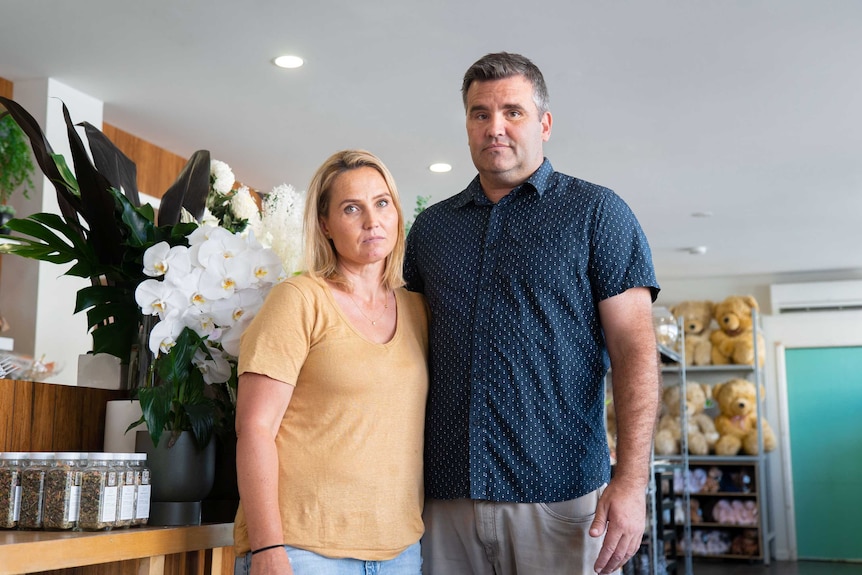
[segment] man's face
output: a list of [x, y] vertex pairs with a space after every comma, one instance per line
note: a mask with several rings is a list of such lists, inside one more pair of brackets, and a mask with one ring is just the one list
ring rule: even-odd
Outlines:
[[549, 112], [540, 115], [534, 102], [532, 85], [522, 75], [504, 79], [472, 83], [467, 92], [466, 125], [471, 155], [485, 189], [513, 188], [525, 181], [543, 162], [543, 143], [549, 139], [551, 128], [551, 116]]

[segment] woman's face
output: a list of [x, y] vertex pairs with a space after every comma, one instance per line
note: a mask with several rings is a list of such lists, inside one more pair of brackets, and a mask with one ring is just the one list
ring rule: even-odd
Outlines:
[[385, 181], [381, 174], [371, 167], [361, 167], [341, 173], [332, 184], [328, 214], [320, 216], [320, 224], [325, 234], [332, 239], [339, 262], [343, 266], [350, 268], [383, 262], [393, 249], [396, 242], [398, 229], [398, 214]]

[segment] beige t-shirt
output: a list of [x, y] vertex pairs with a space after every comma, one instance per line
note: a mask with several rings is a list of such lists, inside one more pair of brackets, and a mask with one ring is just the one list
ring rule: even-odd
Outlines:
[[[347, 557], [373, 561], [391, 559], [420, 539], [424, 529], [421, 515], [424, 496], [422, 474], [424, 416], [428, 384], [428, 317], [423, 296], [400, 289], [396, 290], [397, 322], [394, 338], [386, 344], [372, 343], [354, 329], [333, 298], [330, 289], [303, 274], [274, 287], [264, 305], [242, 337], [238, 371], [259, 373], [296, 386], [275, 440], [279, 455], [279, 504], [285, 544], [335, 558]], [[235, 548], [238, 555], [249, 551], [247, 526], [241, 501], [235, 524]]]

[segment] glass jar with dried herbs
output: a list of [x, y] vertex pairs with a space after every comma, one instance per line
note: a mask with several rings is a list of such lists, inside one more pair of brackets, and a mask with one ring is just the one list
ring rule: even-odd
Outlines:
[[43, 522], [44, 487], [46, 474], [52, 463], [54, 452], [31, 452], [21, 473], [21, 504], [18, 524], [18, 528], [31, 530], [42, 529]]
[[116, 522], [120, 482], [119, 473], [111, 463], [115, 457], [113, 453], [90, 452], [87, 457], [87, 462], [82, 474], [82, 485], [79, 518], [76, 528], [80, 530], [107, 530], [113, 528]]
[[132, 522], [132, 526], [139, 526], [148, 524], [149, 517], [151, 489], [150, 478], [150, 470], [147, 464], [145, 453], [134, 453], [132, 464], [134, 470], [136, 486], [135, 509], [135, 517]]
[[0, 528], [11, 529], [17, 526], [19, 517], [21, 498], [21, 473], [28, 456], [27, 452], [2, 452], [0, 456]]
[[70, 452], [58, 452], [46, 473], [43, 498], [43, 527], [47, 529], [55, 529], [66, 530], [74, 528], [78, 519], [80, 502], [83, 470], [86, 465], [86, 454]]
[[120, 476], [119, 496], [117, 508], [117, 519], [114, 527], [127, 527], [131, 526], [135, 513], [135, 496], [136, 492], [135, 475], [134, 469], [131, 465], [132, 453], [115, 453], [112, 464], [118, 472]]

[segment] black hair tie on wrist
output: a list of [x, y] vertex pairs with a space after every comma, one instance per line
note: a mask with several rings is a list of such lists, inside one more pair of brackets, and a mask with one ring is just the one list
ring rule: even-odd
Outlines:
[[265, 551], [276, 548], [282, 547], [285, 545], [281, 544], [274, 544], [276, 545], [272, 545], [260, 548], [256, 550], [251, 551], [252, 555]]

